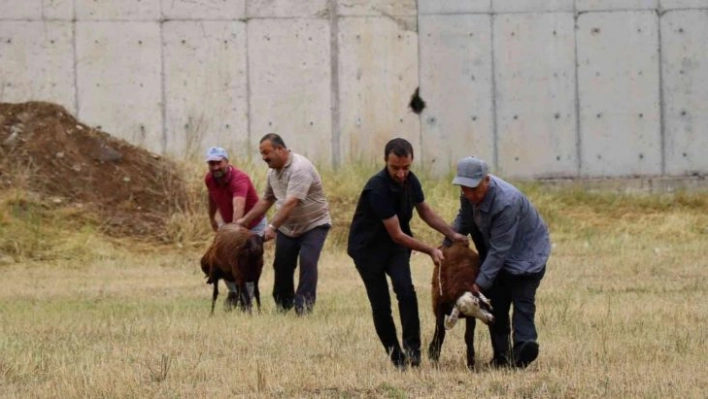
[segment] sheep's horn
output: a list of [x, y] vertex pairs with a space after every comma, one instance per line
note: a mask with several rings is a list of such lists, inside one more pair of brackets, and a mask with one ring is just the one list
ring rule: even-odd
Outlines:
[[485, 296], [485, 295], [480, 292], [477, 295], [478, 298], [490, 308], [490, 310], [493, 310], [491, 302], [492, 301]]

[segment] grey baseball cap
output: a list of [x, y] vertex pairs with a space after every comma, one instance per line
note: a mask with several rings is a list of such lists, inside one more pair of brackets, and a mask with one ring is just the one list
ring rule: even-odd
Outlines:
[[487, 174], [488, 172], [488, 166], [483, 160], [473, 157], [467, 157], [460, 160], [457, 165], [457, 170], [456, 177], [453, 179], [452, 184], [473, 188], [477, 187]]

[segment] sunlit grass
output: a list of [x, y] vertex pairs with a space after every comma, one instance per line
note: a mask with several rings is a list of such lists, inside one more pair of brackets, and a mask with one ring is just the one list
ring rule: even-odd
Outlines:
[[[418, 398], [422, 397], [703, 398], [708, 388], [706, 377], [708, 303], [708, 193], [655, 195], [585, 192], [578, 188], [548, 190], [538, 183], [519, 183], [549, 223], [554, 246], [547, 273], [538, 292], [539, 360], [526, 371], [491, 370], [484, 365], [492, 357], [487, 330], [477, 327], [477, 373], [466, 371], [461, 324], [448, 333], [438, 369], [426, 360], [420, 369], [399, 374], [388, 362], [375, 334], [365, 291], [350, 259], [344, 253], [348, 224], [361, 187], [382, 165], [360, 165], [322, 172], [335, 223], [320, 263], [318, 299], [314, 314], [306, 318], [276, 313], [272, 298], [272, 243], [266, 247], [266, 265], [261, 282], [263, 308], [260, 314], [225, 313], [221, 307], [209, 318], [210, 294], [197, 263], [211, 236], [206, 216], [201, 162], [186, 165], [184, 174], [191, 176], [190, 203], [169, 222], [170, 240], [150, 242], [108, 238], [100, 234], [100, 222], [86, 209], [40, 197], [18, 188], [0, 193], [0, 366], [0, 397], [215, 397], [267, 397]], [[426, 347], [434, 331], [430, 299], [431, 264], [427, 255], [413, 254], [412, 263], [422, 321], [423, 342]], [[447, 221], [455, 217], [459, 195], [448, 177], [435, 179], [421, 173], [427, 200]], [[414, 234], [430, 243], [438, 243], [441, 237], [415, 218]], [[262, 190], [265, 167], [243, 166]]]

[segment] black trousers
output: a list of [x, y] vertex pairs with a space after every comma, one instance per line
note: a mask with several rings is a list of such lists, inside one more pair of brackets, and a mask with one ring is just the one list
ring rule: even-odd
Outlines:
[[[493, 314], [496, 322], [489, 326], [495, 360], [510, 359], [510, 335], [513, 326], [513, 342], [514, 348], [518, 348], [520, 344], [527, 342], [536, 342], [538, 337], [535, 322], [535, 300], [536, 292], [545, 273], [545, 269], [537, 274], [519, 275], [513, 275], [504, 271], [500, 272], [491, 288], [485, 293], [491, 301], [493, 308]], [[510, 321], [509, 313], [513, 304], [513, 315]]]
[[[314, 306], [316, 299], [316, 292], [318, 277], [318, 263], [321, 252], [330, 227], [329, 225], [323, 225], [315, 228], [297, 237], [290, 237], [279, 232], [277, 234], [275, 248], [273, 297], [278, 308], [283, 311], [287, 311], [294, 306], [298, 314], [305, 314], [310, 312]], [[294, 285], [294, 272], [298, 265], [298, 258], [300, 267], [299, 281], [296, 292]]]
[[[412, 281], [410, 266], [410, 257], [411, 251], [402, 247], [397, 247], [392, 249], [379, 250], [357, 256], [354, 260], [357, 269], [364, 283], [371, 306], [375, 329], [382, 344], [394, 363], [401, 364], [405, 359], [406, 355], [420, 358], [421, 339], [417, 297]], [[394, 292], [397, 299], [402, 329], [402, 336], [403, 352], [398, 340], [396, 329], [392, 316], [390, 295], [386, 275], [390, 277]]]

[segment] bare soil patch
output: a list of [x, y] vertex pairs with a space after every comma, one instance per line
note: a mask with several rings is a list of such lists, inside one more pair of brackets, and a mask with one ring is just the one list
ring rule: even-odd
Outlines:
[[17, 104], [0, 103], [0, 189], [18, 185], [53, 203], [78, 206], [101, 219], [101, 230], [113, 236], [161, 237], [170, 214], [186, 203], [187, 190], [179, 169], [174, 162], [79, 122], [64, 108], [55, 104], [43, 102], [29, 102]]

